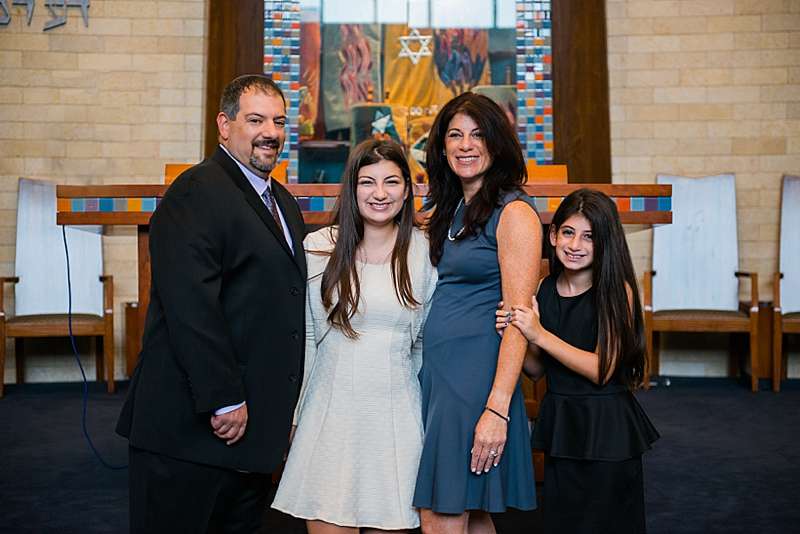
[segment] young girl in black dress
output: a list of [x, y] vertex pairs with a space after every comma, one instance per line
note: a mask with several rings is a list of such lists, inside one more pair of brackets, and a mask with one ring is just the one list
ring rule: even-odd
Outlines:
[[555, 213], [549, 231], [550, 275], [543, 280], [531, 307], [514, 307], [512, 312], [497, 311], [498, 330], [513, 324], [530, 341], [524, 372], [537, 379], [546, 371], [547, 393], [542, 402], [534, 431], [533, 447], [546, 453], [543, 507], [545, 533], [637, 534], [646, 532], [641, 454], [660, 436], [630, 391], [642, 385], [645, 357], [642, 313], [632, 261], [615, 204], [607, 195], [582, 188], [567, 196]]

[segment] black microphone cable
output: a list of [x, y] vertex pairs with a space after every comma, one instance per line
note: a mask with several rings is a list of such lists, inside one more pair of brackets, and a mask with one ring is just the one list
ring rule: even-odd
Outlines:
[[[72, 328], [72, 299], [70, 267], [69, 254], [66, 233], [66, 226], [62, 225], [62, 235], [64, 246], [66, 260], [68, 293], [68, 322], [69, 336], [74, 356], [80, 370], [83, 382], [82, 405], [82, 412], [81, 425], [84, 436], [90, 448], [95, 456], [104, 467], [114, 470], [119, 470], [126, 469], [129, 465], [114, 465], [107, 462], [101, 455], [95, 446], [88, 432], [86, 421], [88, 398], [88, 383], [84, 369], [81, 362]], [[113, 366], [107, 371], [113, 373]]]

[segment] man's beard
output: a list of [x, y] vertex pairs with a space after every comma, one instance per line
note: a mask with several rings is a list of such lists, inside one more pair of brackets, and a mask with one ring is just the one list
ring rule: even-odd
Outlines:
[[[250, 161], [251, 166], [261, 172], [268, 173], [272, 171], [276, 165], [281, 146], [279, 141], [275, 139], [263, 139], [253, 143]], [[256, 147], [271, 148], [275, 151], [275, 156], [270, 163], [266, 163], [258, 158], [255, 154]]]
[[264, 163], [260, 160], [254, 155], [251, 155], [250, 162], [251, 166], [261, 172], [268, 173], [272, 171], [275, 165], [274, 160], [272, 164]]

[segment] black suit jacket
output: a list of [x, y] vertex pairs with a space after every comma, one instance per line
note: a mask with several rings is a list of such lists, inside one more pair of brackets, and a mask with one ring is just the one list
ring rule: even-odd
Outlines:
[[[272, 472], [282, 460], [303, 373], [304, 323], [306, 268], [302, 242], [305, 230], [299, 206], [285, 188], [273, 180], [271, 188], [293, 237], [294, 255], [263, 202], [231, 157], [219, 147], [212, 157], [184, 172], [169, 188], [150, 220], [152, 286], [140, 357], [116, 430], [128, 439], [132, 446], [192, 462], [262, 473]], [[209, 419], [216, 409], [246, 400], [249, 418], [244, 437], [231, 447], [213, 434]]]

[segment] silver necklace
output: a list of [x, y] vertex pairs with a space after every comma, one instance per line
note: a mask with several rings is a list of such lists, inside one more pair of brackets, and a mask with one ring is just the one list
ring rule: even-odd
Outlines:
[[453, 241], [462, 234], [464, 230], [463, 226], [456, 234], [454, 237], [451, 232], [453, 223], [455, 222], [455, 218], [458, 211], [465, 199], [462, 197], [456, 207], [452, 216], [450, 225], [448, 227], [448, 235], [447, 233], [448, 240]]

